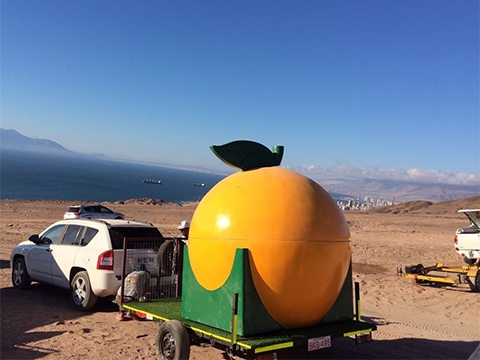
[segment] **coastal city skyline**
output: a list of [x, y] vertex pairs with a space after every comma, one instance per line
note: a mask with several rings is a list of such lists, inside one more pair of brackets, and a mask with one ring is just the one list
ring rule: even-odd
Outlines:
[[226, 169], [210, 152], [209, 146], [242, 139], [257, 141], [270, 148], [276, 145], [285, 145], [284, 166], [316, 179], [328, 178], [377, 179], [480, 187], [479, 121], [479, 44], [479, 2], [467, 0], [460, 3], [448, 1], [362, 2], [307, 1], [221, 2], [143, 2], [119, 1], [114, 3], [87, 1], [81, 3], [27, 0], [20, 2], [2, 2], [2, 57], [1, 128], [16, 130], [28, 137], [53, 140], [75, 152], [101, 153], [111, 157], [179, 166], [196, 166], [219, 171]]

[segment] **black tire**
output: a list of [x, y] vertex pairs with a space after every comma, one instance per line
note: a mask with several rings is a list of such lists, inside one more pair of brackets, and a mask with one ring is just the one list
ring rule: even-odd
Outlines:
[[474, 265], [474, 263], [478, 260], [476, 259], [469, 259], [465, 257], [463, 257], [463, 261], [468, 265], [470, 266]]
[[31, 280], [26, 267], [24, 258], [20, 256], [14, 263], [12, 270], [12, 283], [14, 288], [23, 290], [29, 287], [31, 283]]
[[80, 311], [84, 311], [92, 309], [96, 303], [97, 297], [92, 291], [87, 271], [79, 271], [74, 277], [71, 283], [70, 293], [70, 297], [73, 305], [76, 309]]
[[476, 274], [475, 277], [469, 277], [469, 281], [468, 282], [470, 286], [470, 289], [474, 292], [480, 292], [480, 269], [478, 269]]
[[187, 332], [183, 325], [177, 320], [171, 320], [161, 324], [158, 331], [156, 339], [156, 348], [157, 360], [188, 360], [190, 355], [190, 340]]
[[174, 241], [172, 240], [166, 240], [160, 247], [158, 253], [158, 261], [160, 269], [163, 270], [166, 275], [170, 276], [172, 271], [173, 260], [174, 250]]

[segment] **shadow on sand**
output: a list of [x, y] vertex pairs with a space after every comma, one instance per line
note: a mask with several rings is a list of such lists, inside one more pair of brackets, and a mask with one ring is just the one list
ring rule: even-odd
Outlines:
[[332, 348], [319, 350], [314, 352], [300, 351], [296, 350], [279, 354], [278, 359], [383, 359], [387, 360], [394, 359], [410, 359], [414, 360], [423, 359], [468, 359], [476, 349], [480, 342], [444, 341], [440, 341], [416, 338], [409, 338], [390, 340], [373, 340], [372, 342], [359, 345], [355, 345], [353, 340], [346, 338], [332, 340]]
[[[0, 321], [2, 340], [0, 359], [39, 359], [57, 351], [51, 348], [44, 348], [28, 345], [30, 343], [46, 339], [53, 339], [66, 331], [30, 331], [51, 324], [60, 324], [73, 322], [92, 312], [82, 312], [75, 310], [71, 304], [68, 291], [51, 286], [32, 283], [31, 287], [25, 290], [17, 290], [12, 287], [2, 287], [0, 291], [1, 305]], [[107, 299], [99, 299], [93, 311], [98, 312], [118, 312], [118, 307]]]
[[[1, 302], [1, 316], [0, 321], [2, 338], [1, 359], [40, 359], [48, 355], [59, 356], [54, 354], [56, 350], [49, 348], [40, 348], [27, 344], [45, 339], [53, 339], [65, 331], [29, 331], [49, 324], [73, 322], [90, 313], [75, 311], [70, 303], [68, 291], [34, 283], [31, 288], [23, 291], [16, 290], [11, 287], [4, 287], [0, 290]], [[477, 348], [480, 342], [468, 341], [442, 341], [422, 339], [420, 330], [417, 338], [409, 338], [389, 340], [375, 340], [375, 331], [373, 335], [374, 340], [370, 343], [355, 345], [354, 341], [348, 338], [334, 339], [331, 348], [310, 352], [297, 348], [279, 353], [279, 359], [464, 359], [468, 359]], [[100, 299], [93, 311], [98, 312], [113, 313], [118, 311], [118, 307], [107, 299]], [[391, 323], [384, 319], [364, 317], [364, 320], [376, 322], [378, 326], [385, 326]]]

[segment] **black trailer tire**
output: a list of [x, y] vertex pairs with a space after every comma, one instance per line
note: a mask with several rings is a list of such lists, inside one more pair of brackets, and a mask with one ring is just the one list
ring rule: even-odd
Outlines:
[[166, 240], [160, 247], [158, 253], [158, 262], [161, 270], [163, 270], [166, 275], [169, 276], [171, 275], [173, 262], [174, 248], [174, 241], [172, 240]]
[[478, 269], [476, 274], [475, 277], [469, 277], [469, 281], [468, 282], [470, 286], [470, 289], [474, 292], [480, 292], [480, 269]]
[[171, 320], [161, 324], [158, 331], [156, 339], [156, 348], [157, 360], [188, 360], [190, 355], [190, 340], [187, 332], [182, 323], [177, 320]]
[[12, 283], [14, 288], [23, 290], [29, 287], [31, 283], [31, 280], [26, 267], [24, 258], [20, 256], [14, 263], [12, 270]]
[[92, 309], [95, 305], [97, 301], [97, 296], [93, 293], [87, 271], [79, 271], [74, 277], [71, 283], [70, 292], [70, 297], [73, 305], [76, 309], [80, 311], [84, 311]]

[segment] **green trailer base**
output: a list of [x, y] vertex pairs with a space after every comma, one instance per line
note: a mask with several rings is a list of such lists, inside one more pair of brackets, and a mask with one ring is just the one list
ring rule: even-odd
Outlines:
[[361, 339], [365, 336], [370, 341], [372, 331], [376, 330], [376, 324], [356, 320], [328, 323], [315, 326], [291, 330], [285, 330], [247, 337], [237, 336], [231, 333], [189, 320], [181, 317], [181, 298], [167, 298], [144, 302], [132, 302], [122, 304], [125, 308], [151, 320], [158, 320], [164, 322], [172, 320], [180, 321], [190, 335], [209, 340], [213, 344], [225, 345], [233, 354], [241, 354], [248, 357], [254, 357], [260, 354], [300, 346], [307, 350], [309, 339], [327, 337], [331, 339], [343, 337], [353, 337]]

